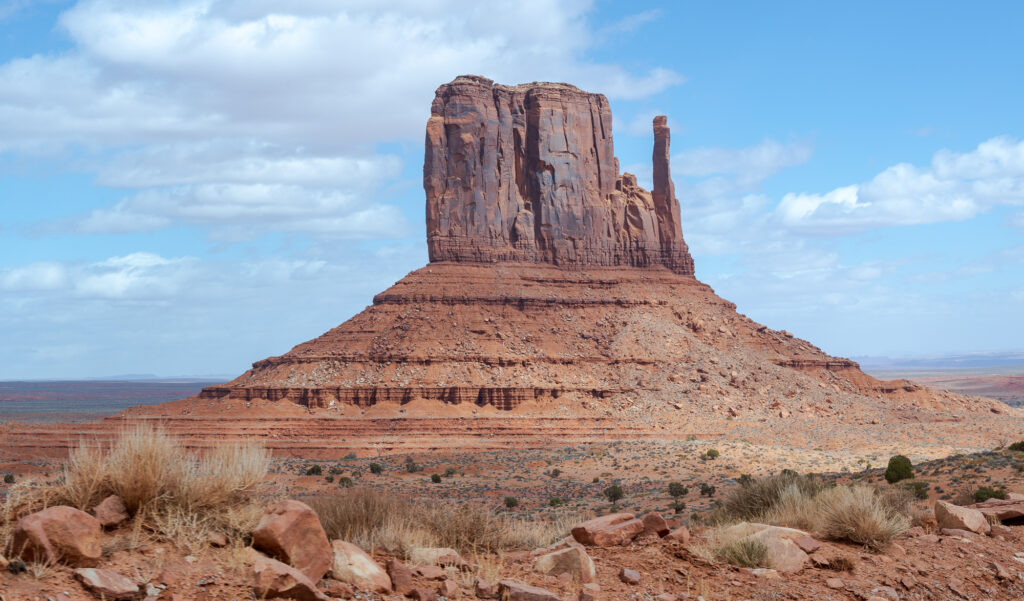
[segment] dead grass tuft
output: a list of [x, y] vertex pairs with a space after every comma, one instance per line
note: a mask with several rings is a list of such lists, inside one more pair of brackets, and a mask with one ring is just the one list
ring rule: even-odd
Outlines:
[[466, 554], [545, 546], [566, 535], [572, 526], [586, 518], [565, 512], [547, 520], [538, 519], [532, 520], [508, 517], [480, 504], [464, 504], [429, 503], [400, 498], [369, 489], [354, 489], [335, 495], [304, 499], [317, 513], [329, 537], [347, 540], [365, 549], [382, 548], [395, 552], [405, 553], [416, 546], [450, 547]]

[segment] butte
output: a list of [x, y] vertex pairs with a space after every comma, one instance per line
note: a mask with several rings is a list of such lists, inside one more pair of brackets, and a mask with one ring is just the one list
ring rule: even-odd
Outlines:
[[653, 191], [640, 188], [634, 175], [620, 172], [613, 145], [612, 116], [607, 98], [559, 82], [503, 86], [479, 76], [461, 76], [437, 89], [426, 128], [424, 174], [429, 262], [373, 298], [373, 304], [336, 328], [279, 356], [260, 360], [237, 379], [181, 401], [130, 410], [101, 422], [67, 428], [8, 428], [7, 443], [28, 453], [62, 452], [88, 431], [100, 436], [126, 419], [155, 418], [201, 445], [226, 436], [260, 436], [277, 454], [329, 459], [353, 451], [360, 453], [557, 446], [606, 440], [659, 440], [712, 437], [838, 452], [892, 448], [938, 457], [958, 448], [982, 447], [1020, 427], [1016, 411], [996, 401], [931, 390], [907, 381], [880, 381], [866, 374], [851, 360], [830, 356], [806, 341], [754, 322], [695, 278], [669, 168], [670, 133], [664, 116], [654, 118]]

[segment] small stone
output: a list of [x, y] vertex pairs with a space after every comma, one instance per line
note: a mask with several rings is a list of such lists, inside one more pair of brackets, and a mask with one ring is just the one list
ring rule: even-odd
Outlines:
[[429, 565], [425, 566], [418, 566], [414, 571], [421, 577], [428, 580], [442, 580], [446, 578], [446, 573], [443, 568], [433, 565]]
[[844, 582], [840, 579], [835, 577], [826, 579], [826, 586], [832, 589], [838, 590], [844, 588]]
[[794, 539], [794, 543], [802, 550], [806, 553], [811, 554], [818, 550], [822, 546], [819, 542], [810, 537], [803, 537]]
[[447, 579], [442, 582], [439, 591], [441, 595], [449, 599], [454, 599], [457, 595], [459, 591], [459, 587], [457, 583], [451, 579]]
[[128, 578], [112, 570], [89, 568], [79, 568], [74, 571], [74, 577], [82, 583], [84, 587], [98, 597], [111, 601], [128, 601], [138, 599], [141, 595], [138, 585]]
[[639, 584], [641, 578], [639, 572], [631, 569], [624, 568], [620, 570], [619, 579], [626, 584], [635, 585]]
[[96, 506], [90, 512], [104, 528], [109, 528], [117, 526], [129, 519], [129, 515], [125, 504], [122, 498], [116, 495], [110, 495], [104, 499]]
[[326, 584], [325, 591], [329, 596], [338, 598], [349, 599], [353, 598], [354, 594], [354, 589], [350, 584], [333, 579], [327, 579]]
[[496, 597], [498, 592], [498, 586], [482, 578], [479, 578], [475, 581], [474, 588], [475, 595], [479, 598], [484, 599], [492, 599]]
[[596, 583], [587, 583], [582, 586], [578, 596], [577, 601], [599, 601], [600, 586]]
[[400, 595], [407, 595], [414, 590], [413, 573], [404, 563], [396, 559], [392, 558], [387, 560], [385, 567], [388, 575], [390, 578], [393, 590]]
[[777, 579], [780, 577], [778, 571], [770, 568], [754, 568], [749, 571], [756, 577], [763, 579]]
[[997, 578], [1001, 580], [1008, 580], [1012, 579], [1012, 575], [1000, 564], [996, 562], [992, 562], [992, 566], [996, 573]]
[[651, 534], [656, 535], [660, 538], [664, 537], [670, 533], [670, 529], [666, 521], [661, 515], [652, 512], [644, 515], [642, 519], [642, 523], [644, 528], [643, 534], [647, 535]]
[[22, 518], [15, 526], [12, 537], [11, 548], [18, 550], [20, 557], [27, 561], [36, 561], [52, 565], [61, 562], [74, 566], [86, 567], [96, 565], [102, 554], [101, 540], [102, 534], [101, 524], [93, 516], [74, 508], [66, 506], [54, 506]]
[[296, 500], [288, 499], [268, 508], [252, 533], [252, 546], [298, 569], [312, 581], [320, 580], [331, 568], [333, 555], [331, 545], [315, 512], [306, 504]]
[[678, 542], [684, 545], [688, 544], [690, 540], [690, 534], [688, 530], [684, 525], [670, 531], [664, 538], [667, 540]]
[[509, 580], [504, 580], [499, 583], [499, 591], [502, 601], [561, 601], [560, 597], [556, 594], [545, 589]]
[[433, 590], [421, 588], [416, 588], [407, 595], [410, 598], [416, 601], [436, 601], [438, 595]]

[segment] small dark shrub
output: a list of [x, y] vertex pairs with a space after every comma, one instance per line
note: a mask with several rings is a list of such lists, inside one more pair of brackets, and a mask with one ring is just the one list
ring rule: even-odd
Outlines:
[[438, 474], [433, 474], [430, 476], [431, 482], [435, 483], [439, 483], [442, 481], [442, 477]]
[[595, 476], [592, 481], [592, 483], [599, 483], [599, 478]]
[[345, 488], [349, 488], [353, 486], [353, 480], [349, 477], [341, 477], [338, 482], [340, 486]]
[[974, 492], [973, 496], [975, 501], [980, 503], [993, 498], [998, 499], [1006, 499], [1007, 495], [1006, 490], [1000, 487], [994, 487], [984, 486], [986, 487], [981, 487]]
[[715, 449], [710, 449], [700, 456], [702, 460], [713, 460], [719, 457], [720, 453]]
[[15, 482], [15, 478], [14, 474], [10, 473], [8, 473], [3, 476], [3, 482], [6, 484], [11, 484]]
[[559, 497], [553, 497], [549, 499], [549, 506], [554, 507], [558, 507], [562, 506], [566, 504], [565, 500]]
[[504, 500], [504, 504], [507, 508], [512, 509], [519, 505], [519, 500], [515, 497], [508, 496]]
[[381, 474], [383, 472], [383, 468], [381, 464], [374, 462], [369, 464], [369, 469], [372, 474], [377, 475]]
[[672, 497], [677, 499], [684, 496], [688, 493], [688, 488], [684, 485], [678, 482], [671, 482], [668, 486], [668, 492]]
[[415, 473], [421, 471], [422, 467], [418, 464], [410, 457], [406, 459], [405, 468], [408, 473]]
[[339, 475], [343, 473], [342, 467], [338, 466], [332, 466], [328, 469], [328, 473], [331, 475]]
[[556, 478], [560, 476], [562, 472], [561, 471], [560, 469], [555, 468], [550, 471], [550, 475], [552, 478]]
[[305, 470], [305, 475], [311, 475], [318, 476], [322, 475], [322, 467], [319, 465], [312, 465]]
[[678, 514], [682, 512], [686, 508], [686, 504], [684, 501], [676, 499], [670, 504], [670, 508], [673, 509], [674, 513]]
[[446, 477], [450, 477], [454, 476], [457, 472], [456, 468], [451, 467], [449, 467], [445, 469], [444, 476]]
[[1024, 440], [1012, 443], [1006, 447], [1011, 451], [1020, 452], [1024, 452]]
[[602, 493], [610, 502], [614, 504], [618, 501], [622, 499], [624, 495], [623, 489], [618, 485], [613, 485], [604, 489]]
[[[917, 500], [924, 500], [928, 498], [929, 483], [916, 480], [903, 482], [899, 485], [910, 491]], [[941, 492], [938, 488], [937, 491]]]
[[712, 485], [706, 483], [702, 483], [700, 487], [700, 493], [702, 496], [713, 497], [716, 491], [716, 487]]
[[324, 480], [329, 483], [332, 483], [334, 480], [334, 476], [332, 475], [326, 475], [325, 477], [324, 475]]
[[352, 460], [357, 458], [356, 452], [352, 451], [351, 451], [345, 455], [344, 459], [348, 460]]
[[911, 462], [908, 458], [902, 455], [895, 455], [890, 459], [886, 470], [884, 476], [888, 483], [894, 483], [903, 480], [912, 479], [914, 476]]

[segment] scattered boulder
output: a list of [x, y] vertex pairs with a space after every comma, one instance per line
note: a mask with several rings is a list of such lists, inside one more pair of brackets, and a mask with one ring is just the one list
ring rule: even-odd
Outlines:
[[130, 579], [112, 570], [91, 568], [79, 568], [74, 571], [74, 577], [81, 582], [84, 587], [96, 596], [107, 601], [128, 601], [141, 598], [142, 594], [137, 584]]
[[802, 550], [806, 553], [811, 554], [818, 550], [822, 546], [819, 542], [813, 538], [809, 537], [801, 537], [803, 538], [794, 539], [794, 543]]
[[457, 583], [450, 579], [445, 579], [441, 584], [439, 591], [441, 595], [449, 599], [454, 599], [458, 595], [459, 587]]
[[838, 590], [843, 589], [845, 585], [843, 581], [839, 578], [832, 577], [826, 579], [826, 586], [831, 589]]
[[989, 534], [990, 526], [983, 513], [979, 510], [955, 505], [940, 500], [935, 502], [935, 515], [940, 528], [944, 528], [966, 530], [980, 534]]
[[624, 568], [619, 571], [619, 580], [630, 585], [638, 585], [640, 582], [640, 573], [635, 570]]
[[1000, 524], [991, 524], [990, 535], [994, 537], [999, 536], [1008, 537], [1012, 537], [1013, 531], [1010, 527]]
[[572, 535], [575, 540], [585, 545], [604, 547], [616, 546], [628, 543], [644, 530], [643, 522], [635, 518], [633, 513], [616, 513], [599, 517], [582, 523], [572, 528]]
[[578, 596], [577, 601], [599, 601], [600, 586], [596, 583], [587, 583], [582, 586]]
[[968, 508], [975, 509], [981, 512], [985, 515], [1003, 521], [1011, 519], [1024, 517], [1024, 499], [1013, 500], [1009, 499], [990, 499], [986, 501], [968, 506]]
[[322, 578], [332, 566], [332, 548], [316, 514], [308, 505], [296, 500], [286, 500], [268, 509], [252, 534], [252, 546], [296, 568], [314, 582]]
[[410, 598], [416, 601], [436, 601], [438, 595], [433, 590], [422, 588], [416, 588], [407, 595]]
[[325, 593], [331, 597], [346, 599], [353, 599], [355, 592], [353, 586], [347, 583], [332, 579], [329, 579], [324, 590]]
[[671, 531], [664, 537], [667, 540], [678, 542], [684, 545], [688, 544], [690, 540], [690, 532], [685, 526], [681, 526]]
[[87, 513], [68, 506], [54, 506], [22, 518], [16, 525], [13, 533], [11, 547], [17, 555], [26, 560], [43, 562], [51, 565], [62, 561], [74, 567], [87, 567], [94, 566], [102, 555], [101, 539], [102, 529], [100, 522]]
[[409, 561], [414, 564], [423, 565], [455, 566], [461, 568], [468, 565], [456, 550], [450, 548], [432, 547], [415, 547], [409, 553]]
[[128, 520], [129, 516], [126, 506], [122, 498], [117, 495], [110, 495], [104, 499], [90, 511], [103, 528], [110, 528], [115, 527]]
[[387, 560], [385, 566], [387, 573], [390, 578], [392, 587], [395, 592], [402, 595], [407, 595], [414, 590], [413, 573], [404, 563], [397, 559], [392, 558]]
[[499, 592], [501, 601], [561, 601], [560, 597], [556, 594], [545, 589], [525, 584], [510, 580], [504, 580], [499, 583]]
[[793, 541], [810, 537], [806, 532], [790, 528], [754, 523], [743, 522], [726, 528], [723, 532], [723, 537], [743, 540], [746, 539], [760, 542], [768, 548], [766, 558], [771, 567], [780, 572], [789, 573], [796, 572], [802, 569], [808, 560], [808, 554]]
[[382, 567], [360, 548], [346, 541], [336, 540], [331, 543], [333, 558], [330, 572], [333, 578], [344, 583], [350, 584], [360, 589], [381, 593], [389, 593], [392, 588], [391, 579]]
[[415, 569], [415, 573], [421, 577], [428, 580], [444, 580], [446, 577], [446, 573], [443, 568], [433, 565], [427, 565], [425, 566], [419, 566]]
[[474, 587], [474, 591], [476, 596], [481, 599], [492, 599], [498, 596], [498, 586], [495, 584], [481, 578], [477, 578]]
[[647, 535], [653, 534], [663, 538], [671, 532], [666, 521], [661, 515], [652, 512], [644, 515], [642, 521], [644, 529], [642, 534]]
[[596, 572], [594, 564], [591, 558], [581, 546], [577, 545], [548, 553], [537, 557], [534, 562], [534, 570], [540, 573], [553, 575], [568, 574], [582, 583], [588, 583], [596, 581]]
[[280, 561], [265, 556], [254, 550], [249, 549], [249, 558], [252, 564], [249, 574], [250, 583], [257, 598], [265, 599], [274, 598], [280, 598], [291, 599], [295, 601], [329, 601], [328, 597], [316, 588], [315, 584], [301, 571]]

